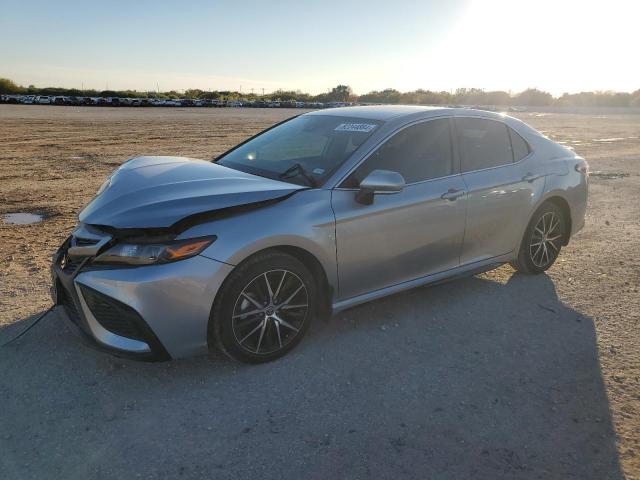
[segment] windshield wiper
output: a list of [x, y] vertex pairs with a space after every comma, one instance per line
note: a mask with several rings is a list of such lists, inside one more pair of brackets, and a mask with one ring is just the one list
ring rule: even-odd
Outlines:
[[315, 187], [317, 186], [317, 182], [304, 168], [301, 164], [296, 163], [279, 175], [279, 178], [284, 180], [285, 179], [294, 177], [299, 176], [305, 179], [310, 186]]

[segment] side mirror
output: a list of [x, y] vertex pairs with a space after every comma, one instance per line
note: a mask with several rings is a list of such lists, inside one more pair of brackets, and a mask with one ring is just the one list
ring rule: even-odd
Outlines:
[[359, 189], [356, 195], [356, 201], [363, 204], [368, 205], [373, 203], [374, 194], [389, 194], [401, 192], [405, 185], [405, 180], [402, 175], [396, 172], [384, 170], [374, 170], [360, 182]]

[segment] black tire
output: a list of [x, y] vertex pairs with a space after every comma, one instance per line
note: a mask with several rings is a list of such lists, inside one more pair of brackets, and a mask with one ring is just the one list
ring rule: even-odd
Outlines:
[[[312, 320], [318, 304], [318, 290], [312, 275], [305, 265], [295, 258], [277, 250], [258, 254], [239, 265], [224, 282], [213, 306], [209, 323], [209, 345], [215, 345], [228, 356], [235, 360], [248, 363], [262, 363], [274, 360], [286, 354], [302, 340]], [[294, 295], [288, 304], [284, 304], [290, 295]], [[306, 309], [301, 306], [306, 303]]]
[[[522, 273], [529, 274], [539, 274], [550, 268], [556, 260], [565, 241], [567, 224], [564, 214], [560, 208], [552, 202], [545, 202], [533, 215], [528, 225], [521, 243], [517, 258], [511, 264], [513, 268]], [[547, 232], [542, 234], [546, 226]], [[556, 227], [555, 220], [558, 222]]]

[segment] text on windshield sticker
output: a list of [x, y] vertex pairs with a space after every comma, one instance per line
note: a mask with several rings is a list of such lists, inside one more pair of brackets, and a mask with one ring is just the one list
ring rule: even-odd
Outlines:
[[368, 133], [372, 131], [377, 126], [374, 124], [352, 123], [345, 123], [338, 125], [335, 129], [335, 131], [354, 132], [359, 132]]

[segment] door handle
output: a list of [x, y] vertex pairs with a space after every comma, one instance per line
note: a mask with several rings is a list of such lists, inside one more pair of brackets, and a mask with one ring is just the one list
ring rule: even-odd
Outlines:
[[449, 190], [441, 195], [441, 198], [446, 200], [453, 201], [454, 201], [465, 194], [466, 192], [463, 190], [456, 189], [450, 188]]
[[522, 177], [522, 181], [525, 181], [531, 183], [536, 180], [542, 177], [544, 175], [538, 174], [527, 173], [526, 175]]

